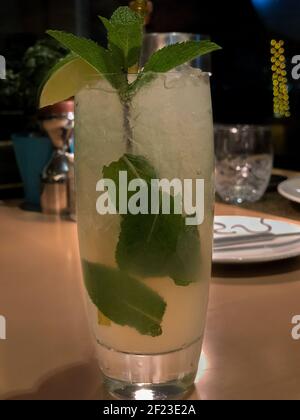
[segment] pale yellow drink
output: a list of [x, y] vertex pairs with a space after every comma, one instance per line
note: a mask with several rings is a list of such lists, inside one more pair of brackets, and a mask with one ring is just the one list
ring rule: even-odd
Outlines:
[[[133, 135], [130, 153], [145, 157], [153, 166], [161, 178], [171, 179], [205, 179], [205, 216], [203, 224], [199, 225], [200, 249], [199, 257], [200, 265], [198, 281], [187, 286], [179, 286], [169, 277], [138, 278], [160, 295], [166, 303], [166, 310], [162, 320], [162, 334], [156, 337], [143, 335], [134, 328], [127, 326], [122, 326], [110, 321], [106, 322], [99, 321], [99, 312], [87, 293], [87, 305], [92, 328], [102, 358], [102, 347], [118, 352], [139, 355], [161, 355], [182, 350], [197, 345], [196, 358], [200, 355], [206, 315], [211, 266], [214, 187], [213, 178], [213, 131], [209, 76], [189, 67], [185, 67], [182, 71], [158, 75], [156, 79], [140, 90], [133, 99], [131, 104], [130, 123]], [[76, 98], [76, 162], [78, 209], [78, 224], [81, 256], [83, 260], [100, 264], [117, 269], [115, 253], [120, 231], [120, 215], [100, 216], [96, 210], [96, 202], [99, 194], [96, 190], [96, 185], [102, 175], [102, 168], [119, 159], [123, 155], [128, 152], [128, 146], [124, 140], [124, 131], [123, 108], [117, 93], [111, 88], [107, 81], [103, 80], [81, 91]], [[196, 360], [191, 371], [182, 373], [193, 375], [196, 368]], [[166, 374], [166, 381], [177, 380], [170, 375]], [[103, 370], [104, 360], [99, 362]]]

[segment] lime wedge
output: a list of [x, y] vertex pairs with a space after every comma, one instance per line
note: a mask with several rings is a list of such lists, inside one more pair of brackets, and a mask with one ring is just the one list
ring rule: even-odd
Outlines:
[[98, 310], [98, 324], [101, 326], [111, 326], [111, 322], [103, 313]]
[[90, 81], [101, 77], [100, 73], [95, 70], [96, 69], [79, 57], [69, 53], [67, 57], [57, 63], [48, 74], [41, 86], [39, 98], [39, 107], [42, 108], [63, 101], [72, 97]]

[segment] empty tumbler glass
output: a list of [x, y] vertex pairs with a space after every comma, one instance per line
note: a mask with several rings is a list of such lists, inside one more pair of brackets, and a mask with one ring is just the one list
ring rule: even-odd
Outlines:
[[273, 167], [273, 153], [270, 127], [247, 125], [225, 126], [227, 125], [216, 125], [215, 130], [216, 175], [216, 190], [220, 197], [226, 202], [237, 204], [241, 204], [245, 202], [255, 202], [261, 199], [268, 187]]

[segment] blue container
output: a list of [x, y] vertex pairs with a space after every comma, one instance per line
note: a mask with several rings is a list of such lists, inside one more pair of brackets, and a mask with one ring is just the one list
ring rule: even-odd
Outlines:
[[44, 168], [50, 159], [53, 151], [52, 141], [46, 137], [37, 137], [14, 134], [12, 137], [16, 158], [24, 185], [25, 199], [25, 208], [32, 210], [40, 210], [41, 175]]

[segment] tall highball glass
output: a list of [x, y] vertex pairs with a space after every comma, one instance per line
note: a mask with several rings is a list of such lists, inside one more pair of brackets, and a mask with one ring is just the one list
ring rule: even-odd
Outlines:
[[211, 271], [214, 192], [214, 157], [212, 111], [209, 75], [188, 67], [168, 74], [158, 74], [127, 103], [123, 102], [105, 79], [89, 85], [76, 96], [76, 167], [78, 230], [88, 312], [101, 371], [109, 392], [122, 399], [161, 399], [180, 398], [191, 389], [197, 373], [205, 326]]

